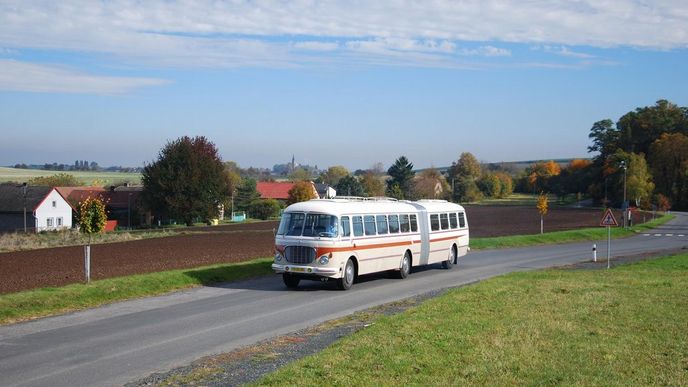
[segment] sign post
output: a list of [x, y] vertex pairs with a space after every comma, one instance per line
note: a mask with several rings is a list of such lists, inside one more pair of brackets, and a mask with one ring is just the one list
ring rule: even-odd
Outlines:
[[612, 210], [609, 208], [607, 208], [600, 222], [600, 226], [607, 227], [608, 234], [607, 253], [607, 268], [610, 268], [611, 244], [611, 226], [617, 227], [619, 225], [613, 214]]

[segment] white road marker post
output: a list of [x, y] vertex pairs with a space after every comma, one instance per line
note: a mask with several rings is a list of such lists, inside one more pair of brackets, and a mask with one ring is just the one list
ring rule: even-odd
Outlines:
[[86, 246], [84, 246], [85, 258], [85, 272], [86, 282], [89, 283], [90, 281], [90, 244]]
[[593, 244], [592, 251], [593, 258], [593, 262], [597, 262], [597, 253], [596, 244]]

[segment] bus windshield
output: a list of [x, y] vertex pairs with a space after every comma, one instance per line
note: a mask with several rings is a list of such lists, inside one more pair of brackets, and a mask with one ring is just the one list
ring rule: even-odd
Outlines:
[[338, 221], [336, 216], [324, 214], [312, 213], [307, 214], [298, 212], [283, 213], [277, 234], [279, 235], [317, 237], [322, 237], [333, 238], [338, 236]]

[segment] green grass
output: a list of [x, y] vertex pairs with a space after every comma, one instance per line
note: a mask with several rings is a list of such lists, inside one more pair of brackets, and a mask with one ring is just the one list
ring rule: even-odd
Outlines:
[[45, 288], [15, 293], [0, 295], [0, 324], [8, 323], [88, 308], [122, 300], [157, 295], [181, 289], [265, 275], [272, 273], [271, 266], [272, 258], [263, 258], [242, 263], [206, 266], [192, 269], [184, 269], [114, 278], [95, 281], [88, 284], [75, 284], [53, 288]]
[[[471, 249], [507, 248], [560, 243], [583, 241], [597, 241], [607, 239], [607, 230], [604, 226], [595, 228], [585, 228], [574, 230], [552, 232], [541, 234], [524, 235], [480, 238], [471, 238], [470, 243]], [[631, 227], [625, 230], [620, 227], [612, 227], [612, 238], [620, 238], [630, 236], [650, 229], [666, 222], [674, 218], [674, 215], [665, 215], [652, 221]]]
[[688, 385], [688, 253], [607, 270], [572, 270], [556, 269], [508, 274], [467, 287], [456, 289], [397, 315], [379, 318], [373, 325], [339, 341], [324, 351], [291, 364], [259, 381], [259, 385], [348, 385], [421, 386], [479, 385]]
[[81, 180], [84, 184], [98, 186], [114, 185], [119, 183], [128, 182], [136, 184], [140, 183], [141, 173], [108, 172], [86, 171], [57, 171], [37, 170], [0, 167], [0, 183], [5, 182], [15, 182], [22, 183], [36, 177], [51, 176], [60, 173], [64, 173], [72, 175]]

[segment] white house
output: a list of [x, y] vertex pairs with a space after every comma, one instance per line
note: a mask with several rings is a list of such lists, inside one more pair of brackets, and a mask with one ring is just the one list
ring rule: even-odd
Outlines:
[[51, 187], [39, 186], [7, 185], [0, 185], [0, 231], [5, 232], [23, 231], [24, 230], [38, 232], [42, 231], [63, 229], [72, 227], [72, 207], [58, 191]]

